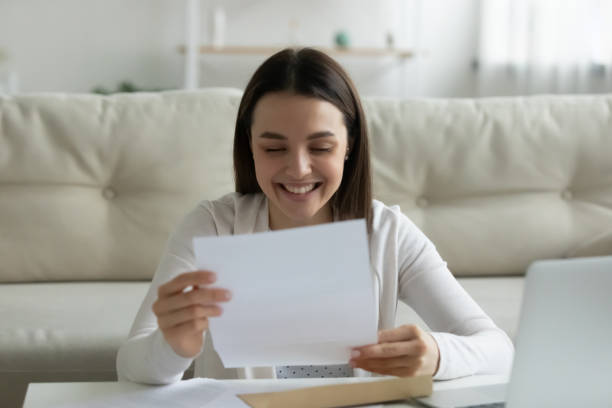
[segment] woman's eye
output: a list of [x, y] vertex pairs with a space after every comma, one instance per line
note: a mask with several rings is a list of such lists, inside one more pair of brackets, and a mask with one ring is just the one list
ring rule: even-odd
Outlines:
[[[267, 153], [275, 153], [282, 152], [286, 151], [286, 148], [282, 147], [270, 147], [268, 148], [263, 148], [263, 150]], [[317, 148], [310, 148], [311, 152], [316, 153], [320, 153], [331, 152], [333, 148], [326, 148], [321, 147]]]

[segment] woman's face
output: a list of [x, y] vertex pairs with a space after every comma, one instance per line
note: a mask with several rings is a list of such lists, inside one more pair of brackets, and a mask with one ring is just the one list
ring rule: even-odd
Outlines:
[[278, 229], [309, 225], [332, 221], [329, 200], [339, 187], [341, 183], [348, 142], [347, 131], [341, 111], [332, 104], [324, 100], [285, 92], [275, 92], [264, 95], [257, 103], [254, 110], [251, 131], [251, 141], [257, 181], [262, 190], [269, 200], [270, 224], [271, 229]]

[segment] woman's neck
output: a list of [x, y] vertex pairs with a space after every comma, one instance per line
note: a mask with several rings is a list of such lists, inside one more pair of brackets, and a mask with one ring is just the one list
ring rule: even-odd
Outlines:
[[320, 209], [313, 217], [305, 220], [296, 220], [289, 217], [271, 203], [269, 204], [269, 230], [276, 230], [309, 226], [332, 222], [333, 220], [333, 215], [331, 207], [329, 204]]

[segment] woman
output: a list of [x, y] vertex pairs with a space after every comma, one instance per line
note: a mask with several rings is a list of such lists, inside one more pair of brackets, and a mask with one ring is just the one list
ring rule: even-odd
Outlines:
[[[433, 375], [435, 379], [447, 379], [474, 374], [501, 373], [509, 370], [514, 348], [506, 334], [496, 326], [455, 280], [433, 245], [416, 226], [395, 207], [391, 208], [372, 198], [367, 128], [359, 97], [348, 75], [333, 59], [318, 51], [306, 48], [299, 50], [286, 49], [272, 56], [259, 67], [246, 88], [239, 107], [234, 140], [234, 162], [236, 191], [215, 201], [204, 201], [184, 219], [170, 239], [149, 291], [139, 311], [127, 341], [120, 349], [117, 360], [119, 378], [145, 383], [166, 383], [178, 381], [194, 359], [196, 375], [206, 375], [212, 371], [221, 376], [271, 377], [328, 376], [363, 376], [372, 373], [401, 376]], [[379, 343], [356, 348], [348, 364], [337, 366], [331, 371], [311, 367], [279, 367], [241, 370], [234, 372], [222, 371], [215, 353], [203, 351], [209, 319], [222, 315], [222, 303], [231, 300], [231, 292], [214, 286], [214, 271], [197, 271], [191, 242], [194, 236], [241, 234], [298, 227], [363, 217], [367, 222], [372, 270], [377, 276], [379, 299]], [[429, 333], [414, 325], [394, 327], [397, 299], [409, 304], [435, 332]]]

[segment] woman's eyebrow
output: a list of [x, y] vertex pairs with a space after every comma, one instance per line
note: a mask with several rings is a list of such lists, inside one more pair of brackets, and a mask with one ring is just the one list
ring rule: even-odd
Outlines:
[[307, 137], [308, 140], [324, 137], [335, 136], [335, 135], [333, 132], [329, 131], [319, 131], [321, 132], [316, 132], [312, 134]]
[[[259, 137], [262, 138], [280, 140], [285, 140], [288, 138], [287, 137], [281, 134], [267, 131], [262, 133]], [[334, 132], [328, 131], [319, 131], [321, 132], [316, 132], [309, 135], [307, 138], [309, 140], [325, 137], [335, 136]]]

